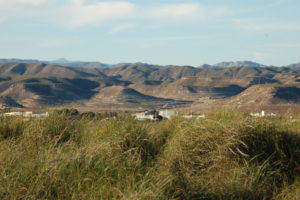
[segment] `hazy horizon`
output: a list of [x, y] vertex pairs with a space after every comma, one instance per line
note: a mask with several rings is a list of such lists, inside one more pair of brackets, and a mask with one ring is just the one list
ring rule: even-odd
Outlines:
[[[97, 60], [72, 60], [65, 58], [57, 58], [52, 60], [48, 59], [27, 58], [1, 58], [0, 56], [0, 60], [36, 60], [40, 62], [52, 62], [50, 63], [59, 62], [64, 62], [61, 60], [65, 60], [67, 62], [94, 62], [101, 63], [107, 65], [129, 64], [134, 64], [138, 63], [150, 65], [156, 65], [160, 66], [171, 65], [177, 65], [172, 63], [166, 64], [152, 63], [148, 63], [140, 61], [134, 62], [129, 62], [111, 63], [105, 63], [101, 61]], [[222, 63], [239, 62], [251, 62], [259, 64], [266, 66], [269, 66], [282, 67], [294, 64], [298, 64], [300, 61], [300, 59], [299, 58], [299, 62], [291, 63], [284, 65], [266, 65], [265, 63], [261, 63], [251, 60], [226, 60], [215, 63], [201, 63], [198, 65], [197, 66], [193, 65], [189, 65], [185, 64], [179, 65], [177, 66], [186, 66], [199, 67], [203, 65], [212, 65], [210, 66], [217, 65]]]

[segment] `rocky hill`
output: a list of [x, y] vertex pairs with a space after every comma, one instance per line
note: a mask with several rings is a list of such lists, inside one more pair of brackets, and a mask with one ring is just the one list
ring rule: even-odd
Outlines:
[[105, 77], [105, 75], [100, 72], [95, 70], [90, 73], [89, 74], [88, 70], [82, 69], [73, 68], [69, 67], [65, 67], [56, 65], [39, 63], [34, 64], [20, 63], [0, 63], [0, 74], [1, 76], [6, 75], [21, 75], [45, 77]]
[[180, 106], [191, 104], [204, 103], [204, 99], [223, 102], [234, 105], [258, 103], [274, 104], [279, 103], [291, 103], [296, 104], [300, 103], [299, 93], [300, 77], [300, 67], [270, 67], [250, 66], [212, 68], [197, 68], [189, 66], [158, 66], [138, 63], [134, 64], [124, 64], [118, 67], [110, 68], [101, 68], [67, 67], [51, 64], [35, 63], [15, 63], [4, 63], [0, 64], [0, 104], [15, 107], [34, 107], [53, 106], [71, 104], [76, 104], [91, 107], [112, 106], [117, 105], [120, 107], [145, 107], [149, 108], [153, 107], [158, 108], [165, 105]]
[[300, 84], [298, 85], [282, 85], [272, 84], [268, 84], [266, 85], [255, 85], [248, 88], [244, 91], [237, 95], [230, 98], [226, 100], [227, 104], [242, 105], [256, 105], [279, 104], [299, 104], [300, 102]]

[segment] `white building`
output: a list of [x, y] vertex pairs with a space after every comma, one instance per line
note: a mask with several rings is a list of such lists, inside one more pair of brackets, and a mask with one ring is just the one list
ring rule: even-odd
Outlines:
[[198, 120], [200, 119], [204, 119], [207, 117], [203, 114], [201, 115], [183, 115], [182, 117], [187, 119], [194, 118]]
[[263, 110], [259, 113], [252, 113], [251, 111], [250, 116], [255, 117], [276, 117], [279, 115], [272, 113], [267, 113]]
[[155, 118], [156, 111], [144, 111], [146, 112], [137, 113], [132, 116], [134, 116], [136, 120], [157, 120], [157, 118]]
[[30, 118], [28, 117], [41, 118], [47, 117], [49, 116], [49, 112], [41, 113], [33, 113], [32, 111], [28, 111], [26, 112], [14, 112], [4, 113], [4, 116], [21, 116], [26, 117]]
[[169, 119], [173, 116], [179, 115], [178, 114], [178, 113], [172, 110], [161, 110], [160, 112], [159, 110], [159, 115], [163, 117], [164, 118], [168, 118]]
[[23, 112], [10, 112], [8, 113], [4, 113], [4, 116], [23, 116]]

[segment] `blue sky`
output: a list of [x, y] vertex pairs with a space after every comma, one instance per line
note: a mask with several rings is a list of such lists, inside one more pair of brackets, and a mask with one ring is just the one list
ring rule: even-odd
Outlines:
[[20, 58], [27, 59], [31, 58], [51, 60], [63, 57], [72, 60], [98, 61], [111, 64], [123, 62], [145, 62], [153, 64], [169, 64], [198, 66], [205, 63], [212, 64], [224, 61], [251, 60], [268, 65], [285, 65], [300, 62], [300, 0], [173, 0], [126, 0], [122, 1], [106, 0], [0, 0], [0, 58]]

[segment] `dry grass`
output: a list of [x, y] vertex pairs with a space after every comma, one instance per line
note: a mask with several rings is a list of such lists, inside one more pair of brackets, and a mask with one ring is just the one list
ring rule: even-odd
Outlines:
[[0, 199], [133, 199], [183, 199], [205, 199], [209, 200], [238, 199], [260, 200], [267, 199], [283, 200], [298, 199], [300, 189], [299, 174], [300, 148], [299, 117], [290, 118], [262, 119], [251, 118], [240, 112], [229, 110], [220, 110], [212, 112], [206, 120], [184, 119], [179, 117], [159, 122], [136, 121], [129, 117], [123, 116], [114, 120], [100, 119], [95, 120], [79, 119], [69, 116], [65, 113], [56, 113], [44, 120], [13, 118], [0, 117]]

